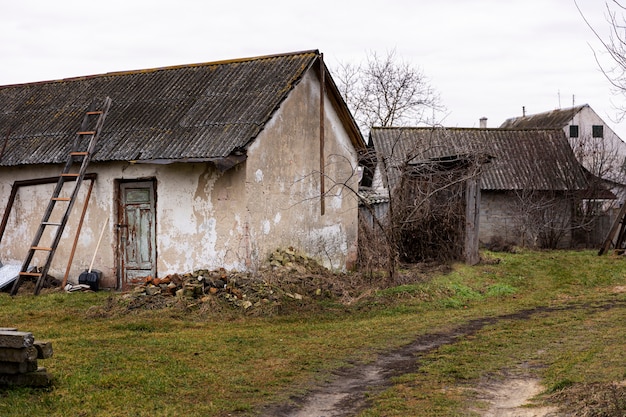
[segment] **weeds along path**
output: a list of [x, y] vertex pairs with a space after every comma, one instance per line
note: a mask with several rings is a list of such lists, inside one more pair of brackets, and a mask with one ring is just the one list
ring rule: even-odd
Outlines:
[[556, 307], [539, 307], [494, 317], [474, 319], [450, 331], [433, 333], [421, 336], [413, 342], [398, 349], [380, 354], [374, 362], [341, 369], [335, 372], [330, 381], [321, 386], [313, 388], [306, 396], [292, 398], [288, 403], [269, 406], [260, 414], [265, 417], [352, 417], [368, 407], [368, 397], [381, 391], [391, 385], [391, 378], [404, 374], [417, 372], [418, 368], [418, 358], [444, 345], [455, 343], [457, 339], [475, 334], [486, 326], [505, 320], [525, 320], [538, 313], [548, 313], [579, 309], [592, 311], [626, 307], [626, 301], [613, 301], [597, 305], [585, 304], [573, 304]]

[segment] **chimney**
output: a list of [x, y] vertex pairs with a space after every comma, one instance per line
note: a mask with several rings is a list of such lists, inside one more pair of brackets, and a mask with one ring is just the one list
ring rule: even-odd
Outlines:
[[487, 117], [483, 117], [479, 119], [480, 124], [480, 128], [487, 128]]

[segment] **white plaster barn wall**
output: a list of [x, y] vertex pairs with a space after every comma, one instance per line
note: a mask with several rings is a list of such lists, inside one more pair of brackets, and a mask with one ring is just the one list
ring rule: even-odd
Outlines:
[[260, 264], [272, 250], [293, 246], [316, 258], [328, 267], [342, 269], [356, 259], [358, 202], [354, 194], [339, 184], [346, 182], [353, 190], [357, 190], [357, 156], [344, 129], [329, 100], [325, 100], [325, 191], [325, 214], [321, 216], [320, 186], [319, 83], [313, 72], [309, 72], [289, 96], [249, 150], [246, 165], [247, 175], [250, 245], [251, 260], [253, 264]]

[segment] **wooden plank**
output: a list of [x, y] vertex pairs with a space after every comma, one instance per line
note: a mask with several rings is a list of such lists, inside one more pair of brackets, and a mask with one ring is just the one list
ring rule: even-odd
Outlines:
[[32, 372], [19, 374], [10, 374], [0, 375], [0, 385], [18, 386], [39, 387], [46, 387], [52, 384], [52, 378], [50, 374], [48, 374], [45, 368], [41, 367]]
[[33, 346], [34, 341], [34, 337], [32, 333], [28, 332], [10, 331], [2, 331], [0, 334], [0, 347], [13, 348], [17, 348], [28, 347]]
[[37, 360], [32, 361], [16, 362], [0, 361], [0, 376], [6, 374], [13, 375], [13, 374], [33, 372], [38, 369]]
[[26, 276], [37, 277], [41, 276], [41, 273], [33, 272], [19, 272], [19, 275], [22, 276]]
[[35, 341], [34, 344], [35, 349], [36, 347], [37, 353], [37, 359], [47, 359], [53, 356], [53, 352], [52, 343], [47, 341]]
[[50, 247], [37, 246], [33, 246], [32, 248], [31, 246], [31, 250], [46, 251], [52, 251], [52, 248]]
[[625, 219], [626, 213], [626, 204], [623, 204], [604, 242], [601, 248], [598, 253], [598, 255], [602, 255], [608, 251], [619, 228], [622, 223]]
[[0, 361], [7, 362], [19, 362], [32, 361], [38, 359], [38, 350], [34, 345], [29, 347], [17, 348], [8, 348], [0, 347]]

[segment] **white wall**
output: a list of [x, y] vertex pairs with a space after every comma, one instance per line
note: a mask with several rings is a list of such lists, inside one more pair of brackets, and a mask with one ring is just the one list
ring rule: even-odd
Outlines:
[[[602, 178], [621, 183], [626, 184], [626, 144], [589, 106], [585, 106], [581, 111], [577, 113], [564, 129], [567, 138], [568, 137], [573, 150], [577, 157], [584, 167], [594, 174]], [[592, 138], [592, 129], [594, 125], [599, 125], [603, 126], [603, 138]], [[575, 125], [579, 126], [579, 134], [578, 138], [570, 138], [570, 126]]]

